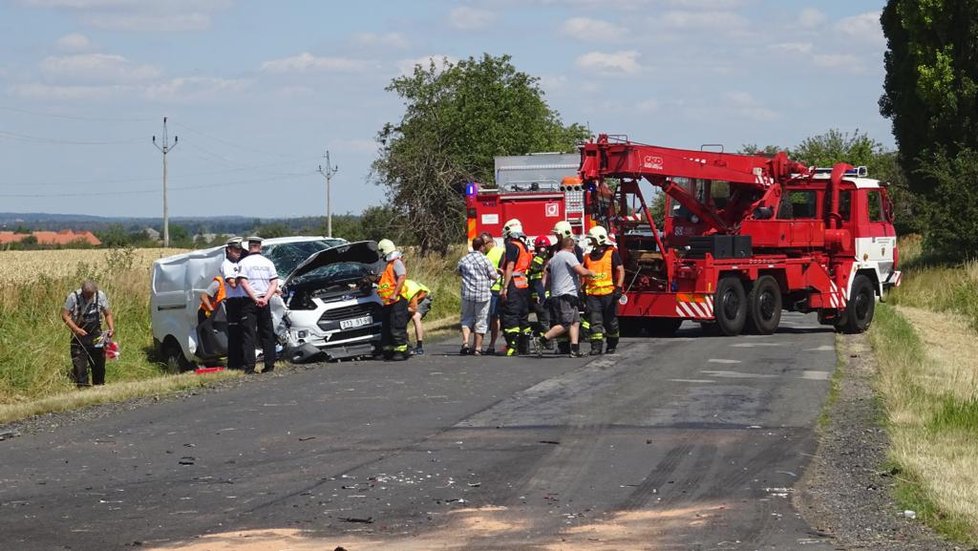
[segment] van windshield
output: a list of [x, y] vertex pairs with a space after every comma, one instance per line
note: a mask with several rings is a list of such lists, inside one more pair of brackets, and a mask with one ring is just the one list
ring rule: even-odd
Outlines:
[[262, 255], [272, 261], [280, 278], [292, 273], [297, 266], [315, 253], [346, 243], [342, 240], [325, 238], [313, 240], [268, 245], [262, 246]]

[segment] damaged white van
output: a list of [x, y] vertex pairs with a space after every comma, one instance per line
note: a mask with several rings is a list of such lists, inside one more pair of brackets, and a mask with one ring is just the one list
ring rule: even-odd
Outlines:
[[[340, 239], [321, 237], [284, 237], [263, 240], [262, 254], [273, 262], [280, 277], [282, 295], [270, 301], [278, 342], [281, 346], [280, 358], [298, 362], [320, 359], [339, 359], [369, 356], [379, 347], [381, 336], [381, 303], [373, 284], [381, 261], [375, 241], [350, 242]], [[172, 372], [190, 370], [198, 363], [213, 363], [227, 354], [227, 319], [223, 306], [199, 325], [197, 314], [201, 295], [219, 272], [225, 255], [223, 246], [171, 256], [155, 261], [152, 269], [150, 302], [152, 330], [158, 355]]]

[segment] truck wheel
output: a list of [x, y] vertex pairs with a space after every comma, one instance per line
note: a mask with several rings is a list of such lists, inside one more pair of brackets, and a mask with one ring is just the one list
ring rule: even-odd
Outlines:
[[853, 282], [849, 300], [846, 306], [844, 332], [850, 334], [861, 333], [868, 329], [874, 316], [876, 297], [874, 286], [871, 280], [865, 274], [857, 274]]
[[766, 275], [759, 278], [755, 283], [748, 297], [748, 305], [749, 313], [747, 321], [748, 332], [764, 335], [773, 334], [778, 328], [782, 312], [782, 297], [780, 287], [772, 276]]
[[178, 343], [171, 339], [167, 339], [162, 345], [161, 354], [161, 359], [164, 370], [168, 373], [177, 374], [192, 370], [195, 366], [186, 360]]
[[674, 336], [681, 325], [683, 320], [678, 318], [650, 318], [645, 322], [645, 327], [651, 337], [667, 338]]
[[718, 282], [715, 298], [714, 312], [718, 328], [723, 335], [730, 336], [738, 335], [743, 331], [748, 312], [748, 306], [743, 286], [739, 278], [732, 276], [725, 276]]

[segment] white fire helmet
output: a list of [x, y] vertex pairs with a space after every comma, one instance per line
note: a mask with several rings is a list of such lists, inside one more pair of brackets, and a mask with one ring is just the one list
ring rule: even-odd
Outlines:
[[515, 218], [506, 222], [503, 227], [503, 238], [511, 238], [518, 237], [523, 235], [523, 229], [521, 221]]
[[385, 257], [396, 250], [395, 244], [391, 240], [387, 239], [383, 239], [378, 242], [378, 251]]
[[568, 221], [564, 220], [557, 222], [554, 226], [552, 232], [554, 234], [560, 239], [567, 237], [571, 237], [573, 233], [572, 227]]
[[598, 246], [604, 246], [610, 244], [610, 243], [607, 231], [601, 226], [594, 226], [589, 230], [588, 235], [589, 239], [593, 242]]

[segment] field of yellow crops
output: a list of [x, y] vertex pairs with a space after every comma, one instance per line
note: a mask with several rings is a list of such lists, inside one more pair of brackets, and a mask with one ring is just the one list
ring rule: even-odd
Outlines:
[[154, 260], [187, 251], [183, 249], [174, 249], [77, 249], [25, 251], [21, 250], [0, 251], [0, 281], [15, 282], [25, 282], [33, 280], [42, 275], [55, 278], [75, 275], [79, 270], [79, 265], [106, 267], [112, 263], [131, 263], [130, 267], [142, 267], [148, 271]]

